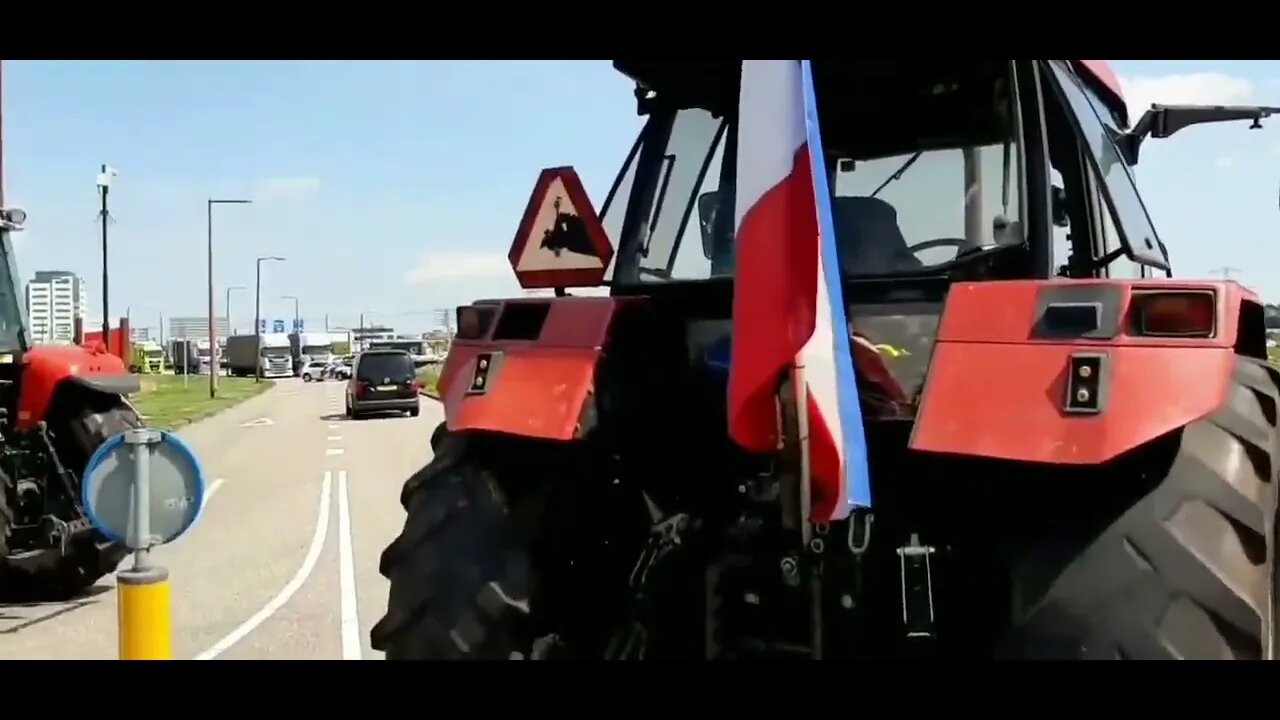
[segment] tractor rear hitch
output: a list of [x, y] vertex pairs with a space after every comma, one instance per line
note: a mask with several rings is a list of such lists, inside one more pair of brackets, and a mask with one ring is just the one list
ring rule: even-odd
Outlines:
[[907, 637], [911, 639], [927, 639], [935, 637], [935, 622], [931, 557], [936, 552], [935, 547], [921, 544], [917, 533], [912, 533], [908, 544], [898, 548], [897, 553], [900, 559], [900, 569], [903, 615], [903, 621]]

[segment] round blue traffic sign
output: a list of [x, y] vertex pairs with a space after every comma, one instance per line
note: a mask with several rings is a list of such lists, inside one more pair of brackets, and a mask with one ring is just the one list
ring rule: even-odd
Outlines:
[[[107, 538], [135, 550], [166, 544], [185, 533], [197, 520], [203, 505], [205, 482], [203, 470], [191, 449], [177, 436], [164, 431], [147, 428], [122, 432], [106, 440], [90, 458], [82, 476], [82, 502], [89, 520]], [[145, 482], [144, 538], [138, 538], [138, 480]], [[147, 453], [144, 477], [138, 478], [138, 459], [141, 453]]]

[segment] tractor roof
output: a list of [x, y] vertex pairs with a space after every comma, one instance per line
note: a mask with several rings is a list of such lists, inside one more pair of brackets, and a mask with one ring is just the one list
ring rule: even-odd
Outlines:
[[[673, 63], [669, 61], [613, 60], [615, 68], [646, 88], [657, 91], [662, 87], [669, 88], [673, 87], [674, 74], [679, 73], [679, 85], [693, 84], [697, 85], [723, 77], [727, 70], [735, 70], [740, 60], [687, 63]], [[1119, 79], [1106, 60], [1073, 60], [1071, 65], [1118, 117], [1124, 126], [1130, 124]]]

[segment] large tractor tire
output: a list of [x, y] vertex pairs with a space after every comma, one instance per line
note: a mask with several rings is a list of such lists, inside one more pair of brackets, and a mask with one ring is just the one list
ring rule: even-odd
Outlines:
[[533, 641], [528, 626], [532, 580], [530, 554], [512, 509], [492, 470], [477, 460], [462, 456], [464, 441], [452, 437], [431, 462], [407, 481], [401, 498], [408, 514], [401, 534], [385, 549], [380, 560], [380, 572], [391, 582], [387, 613], [371, 630], [371, 645], [389, 660], [447, 659], [519, 659], [531, 655]]
[[[119, 396], [76, 390], [59, 394], [52, 405], [49, 415], [49, 429], [55, 451], [61, 464], [79, 480], [91, 454], [111, 436], [142, 424], [135, 410]], [[15, 592], [41, 599], [64, 599], [76, 595], [110, 572], [129, 554], [127, 547], [109, 541], [94, 530], [88, 537], [77, 538], [63, 555], [57, 548], [45, 550], [36, 562], [26, 562], [3, 569], [4, 583], [12, 585]], [[4, 524], [8, 509], [0, 507], [0, 525]], [[46, 482], [55, 483], [59, 480], [51, 475]]]
[[1277, 647], [1276, 524], [1280, 437], [1277, 427], [1277, 373], [1262, 361], [1240, 358], [1224, 404], [1208, 416], [1184, 427], [1175, 457], [1164, 476], [1146, 486], [1151, 488], [1064, 565], [1041, 600], [1016, 617], [1007, 651], [1019, 657], [1097, 659], [1276, 659]]

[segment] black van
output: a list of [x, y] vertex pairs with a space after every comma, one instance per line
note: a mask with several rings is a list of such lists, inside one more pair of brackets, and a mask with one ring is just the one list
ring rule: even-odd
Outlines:
[[357, 418], [364, 412], [403, 411], [414, 417], [419, 416], [420, 388], [412, 356], [407, 351], [392, 349], [377, 349], [360, 352], [355, 356], [353, 370], [349, 379], [346, 392], [346, 417]]

